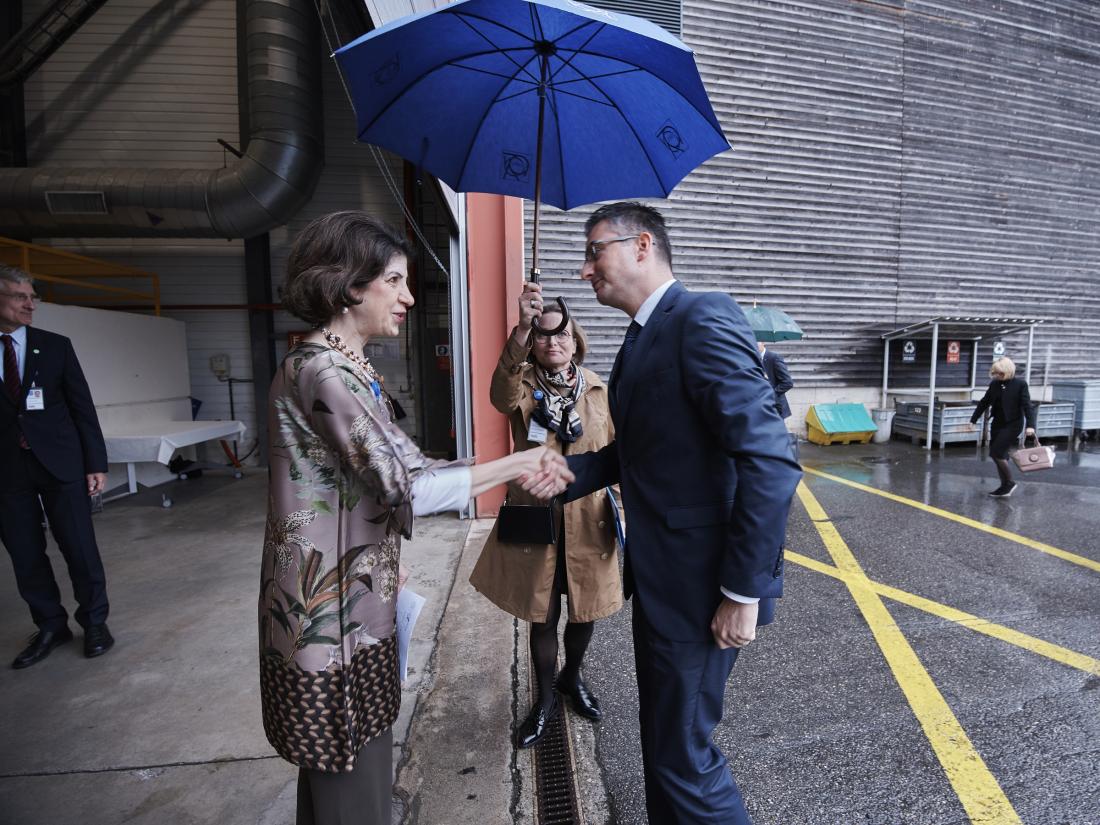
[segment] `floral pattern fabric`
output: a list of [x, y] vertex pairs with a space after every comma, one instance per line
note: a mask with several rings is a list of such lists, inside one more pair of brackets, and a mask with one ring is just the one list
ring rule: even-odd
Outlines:
[[415, 477], [445, 463], [427, 460], [408, 436], [392, 422], [386, 404], [357, 365], [339, 353], [320, 345], [304, 344], [287, 354], [271, 386], [270, 401], [269, 507], [262, 562], [259, 604], [259, 634], [264, 728], [270, 742], [283, 757], [297, 766], [330, 771], [351, 770], [362, 744], [386, 731], [398, 714], [400, 691], [393, 640], [401, 536], [409, 537], [412, 524], [411, 489]]

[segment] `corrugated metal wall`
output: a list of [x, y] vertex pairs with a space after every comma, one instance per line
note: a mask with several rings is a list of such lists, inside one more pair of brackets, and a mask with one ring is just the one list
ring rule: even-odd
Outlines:
[[[993, 4], [911, 2], [905, 30], [905, 138], [902, 163], [901, 262], [898, 296], [899, 313], [906, 319], [938, 313], [1003, 315], [1014, 312], [1053, 319], [1037, 329], [1033, 377], [1043, 374], [1049, 348], [1052, 378], [1100, 377], [1095, 354], [1100, 347], [1100, 24], [1100, 6], [1090, 1], [1006, 0]], [[1023, 337], [1009, 351], [1023, 352]], [[988, 363], [989, 348], [984, 348], [979, 363]]]
[[[1037, 367], [1051, 348], [1053, 377], [1096, 377], [1100, 371], [1090, 356], [1100, 345], [1097, 263], [1100, 259], [1100, 135], [1096, 105], [1100, 90], [1100, 11], [1085, 2], [1005, 2], [994, 4], [912, 2], [684, 0], [682, 37], [692, 48], [732, 148], [691, 174], [666, 201], [656, 202], [671, 224], [676, 274], [692, 288], [728, 291], [746, 306], [754, 300], [789, 311], [808, 333], [805, 342], [779, 344], [800, 386], [875, 386], [881, 381], [881, 333], [936, 314], [1035, 315], [1053, 319], [1036, 334]], [[540, 262], [546, 291], [571, 297], [594, 342], [588, 364], [607, 376], [627, 321], [596, 304], [586, 284], [577, 280], [587, 208], [565, 213], [547, 209]], [[1009, 341], [1010, 354], [1023, 358], [1024, 336]]]

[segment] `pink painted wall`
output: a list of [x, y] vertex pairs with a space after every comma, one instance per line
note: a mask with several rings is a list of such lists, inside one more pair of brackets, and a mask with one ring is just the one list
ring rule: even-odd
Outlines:
[[[523, 228], [522, 201], [516, 198], [471, 193], [467, 197], [468, 276], [469, 288], [471, 373], [474, 453], [480, 462], [510, 454], [512, 447], [507, 419], [491, 406], [489, 395], [491, 378], [507, 337], [518, 320], [517, 300], [525, 277], [523, 270]], [[476, 516], [495, 517], [504, 497], [504, 488], [500, 487], [476, 498]]]

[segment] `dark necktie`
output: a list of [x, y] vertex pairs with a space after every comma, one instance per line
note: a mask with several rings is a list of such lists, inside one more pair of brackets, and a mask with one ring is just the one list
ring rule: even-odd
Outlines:
[[632, 321], [628, 327], [623, 342], [621, 349], [620, 370], [624, 367], [636, 340], [643, 327], [635, 321]]
[[4, 381], [6, 389], [13, 400], [18, 404], [20, 399], [21, 387], [21, 381], [19, 373], [18, 362], [12, 336], [4, 333], [0, 338], [3, 342], [4, 352], [3, 356], [4, 372]]
[[611, 388], [613, 401], [618, 396], [618, 387], [622, 373], [631, 350], [642, 328], [636, 321], [632, 321], [627, 330], [622, 344], [613, 367], [611, 378]]
[[[7, 391], [18, 407], [21, 399], [21, 382], [13, 338], [9, 334], [4, 334], [0, 336], [3, 343], [4, 383]], [[22, 449], [30, 449], [24, 436], [20, 431], [19, 438], [19, 444]]]

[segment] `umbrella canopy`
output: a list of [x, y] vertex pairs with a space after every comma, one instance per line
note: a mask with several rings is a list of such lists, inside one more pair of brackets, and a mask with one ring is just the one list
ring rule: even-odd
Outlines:
[[802, 340], [803, 332], [796, 322], [786, 313], [774, 308], [759, 306], [754, 303], [753, 307], [745, 311], [750, 326], [757, 340], [768, 343], [789, 340]]
[[462, 192], [484, 192], [530, 198], [566, 209], [595, 201], [634, 197], [664, 197], [696, 166], [729, 146], [706, 95], [691, 52], [681, 41], [649, 21], [586, 6], [572, 0], [464, 0], [378, 28], [338, 50], [335, 56], [344, 73], [357, 115], [359, 139], [396, 152]]

